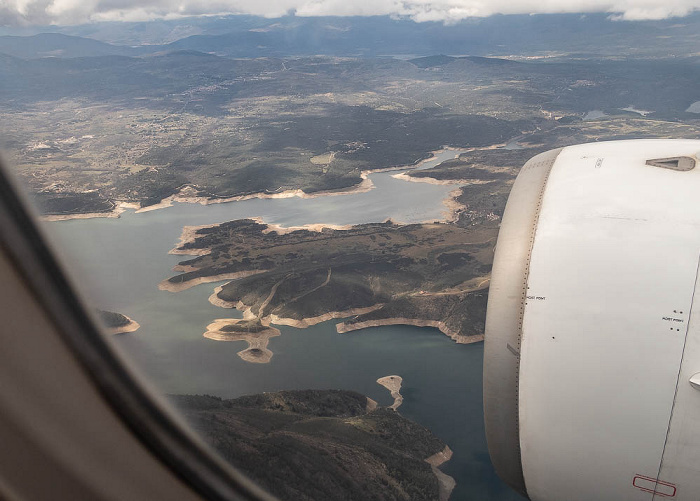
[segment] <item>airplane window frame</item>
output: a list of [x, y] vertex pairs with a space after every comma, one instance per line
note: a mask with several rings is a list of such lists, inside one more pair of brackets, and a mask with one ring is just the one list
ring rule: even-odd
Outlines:
[[44, 309], [79, 365], [84, 369], [104, 400], [127, 427], [155, 457], [202, 498], [216, 501], [233, 500], [271, 500], [275, 499], [243, 474], [227, 463], [179, 422], [174, 413], [148, 385], [110, 345], [101, 331], [94, 316], [71, 283], [38, 224], [38, 215], [26, 198], [14, 177], [0, 160], [0, 247], [9, 257], [15, 269], [26, 283], [40, 306]]

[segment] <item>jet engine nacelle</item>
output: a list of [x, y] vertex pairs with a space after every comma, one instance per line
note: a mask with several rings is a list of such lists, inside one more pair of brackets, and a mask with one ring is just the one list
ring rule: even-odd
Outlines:
[[697, 500], [700, 496], [700, 317], [698, 274], [700, 251], [700, 140], [633, 140], [596, 143], [563, 148], [537, 155], [522, 168], [509, 197], [496, 247], [486, 323], [484, 375], [484, 403], [488, 446], [496, 471], [511, 486], [534, 501], [647, 500]]

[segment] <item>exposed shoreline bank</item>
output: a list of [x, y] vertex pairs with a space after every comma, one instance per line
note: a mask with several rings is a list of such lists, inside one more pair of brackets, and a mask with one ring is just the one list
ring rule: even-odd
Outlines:
[[280, 336], [281, 332], [276, 328], [267, 326], [257, 332], [233, 331], [228, 332], [221, 329], [227, 326], [234, 326], [246, 321], [242, 319], [216, 319], [206, 327], [206, 332], [202, 335], [206, 338], [218, 341], [244, 341], [248, 344], [247, 348], [238, 352], [237, 355], [242, 359], [251, 363], [269, 363], [274, 353], [267, 348], [270, 338]]
[[158, 289], [171, 292], [179, 292], [201, 284], [222, 281], [228, 281], [242, 278], [264, 272], [264, 270], [249, 270], [251, 271], [246, 271], [227, 273], [197, 278], [183, 282], [172, 282], [168, 279], [163, 280], [158, 285]]
[[[286, 227], [279, 224], [265, 222], [262, 217], [257, 216], [253, 217], [247, 217], [243, 219], [254, 221], [267, 227], [261, 232], [265, 234], [275, 232], [280, 235], [291, 233], [295, 231], [303, 230], [321, 233], [324, 229], [343, 230], [348, 230], [357, 225], [350, 224], [344, 225], [340, 225], [320, 223], [314, 223], [305, 225], [291, 226]], [[168, 253], [172, 255], [180, 255], [201, 256], [211, 253], [211, 248], [207, 247], [198, 249], [181, 249], [182, 246], [195, 242], [198, 230], [216, 227], [223, 223], [215, 223], [213, 224], [184, 226], [178, 241], [175, 245]], [[177, 265], [178, 269], [173, 268], [173, 271], [183, 271], [187, 268]], [[186, 271], [193, 271], [190, 268]]]
[[442, 202], [445, 207], [443, 211], [444, 217], [444, 221], [448, 223], [455, 223], [458, 221], [460, 213], [468, 207], [457, 200], [463, 193], [461, 186], [449, 192], [447, 197]]
[[403, 317], [396, 317], [352, 323], [342, 322], [336, 325], [336, 329], [338, 333], [346, 333], [372, 327], [376, 327], [398, 325], [405, 325], [421, 327], [431, 327], [436, 328], [456, 342], [458, 344], [469, 344], [483, 341], [485, 335], [481, 334], [467, 336], [454, 331], [448, 327], [441, 321], [422, 319], [415, 319]]
[[438, 179], [430, 177], [416, 177], [410, 176], [406, 171], [401, 173], [394, 174], [390, 177], [397, 179], [408, 182], [424, 183], [428, 184], [437, 185], [449, 185], [458, 184], [462, 185], [467, 184], [476, 184], [475, 180], [463, 179]]
[[[259, 319], [265, 324], [269, 324], [288, 326], [303, 329], [332, 319], [345, 318], [365, 314], [375, 311], [383, 307], [384, 303], [379, 303], [368, 307], [360, 308], [353, 308], [345, 310], [328, 312], [319, 316], [297, 319], [286, 317], [280, 317], [274, 314], [268, 315]], [[208, 299], [211, 304], [222, 308], [235, 309], [242, 312], [245, 318], [255, 318], [255, 314], [252, 313], [251, 306], [247, 305], [240, 301], [236, 302], [227, 301], [218, 297], [218, 293], [223, 289], [224, 285], [216, 287]]]
[[106, 333], [110, 335], [115, 335], [129, 333], [137, 331], [140, 327], [140, 324], [127, 316], [123, 315], [128, 321], [128, 323], [122, 326], [116, 327], [105, 327]]
[[[403, 397], [400, 392], [402, 384], [402, 377], [397, 375], [390, 375], [377, 379], [377, 383], [389, 390], [391, 395], [394, 400], [393, 404], [388, 407], [396, 411], [400, 407], [403, 401]], [[433, 457], [432, 455], [428, 460]]]
[[141, 207], [136, 210], [136, 214], [167, 208], [172, 206], [174, 202], [181, 203], [188, 203], [204, 205], [208, 205], [242, 201], [254, 199], [278, 199], [293, 198], [310, 199], [329, 196], [337, 196], [367, 192], [374, 189], [374, 185], [367, 175], [373, 171], [362, 171], [360, 175], [362, 181], [355, 185], [345, 188], [334, 190], [323, 190], [311, 193], [307, 193], [300, 189], [287, 190], [277, 193], [266, 193], [262, 192], [222, 198], [215, 198], [192, 195], [185, 195], [181, 192], [162, 199], [159, 203], [145, 207]]
[[453, 451], [446, 445], [443, 450], [425, 459], [425, 461], [429, 463], [433, 472], [437, 478], [439, 486], [439, 501], [448, 501], [456, 485], [456, 482], [454, 478], [438, 469], [440, 466], [451, 459], [453, 455]]
[[114, 209], [108, 212], [81, 213], [69, 214], [49, 214], [40, 216], [40, 220], [49, 222], [62, 221], [77, 219], [109, 218], [119, 218], [122, 213], [129, 209], [139, 209], [140, 205], [135, 202], [120, 201], [116, 203]]
[[291, 326], [297, 328], [306, 328], [325, 321], [353, 316], [361, 315], [375, 311], [383, 307], [383, 302], [375, 305], [363, 308], [356, 308], [340, 311], [334, 311], [314, 317], [310, 317], [299, 320], [286, 317], [279, 317], [273, 314], [265, 318], [269, 318], [271, 323], [277, 325]]

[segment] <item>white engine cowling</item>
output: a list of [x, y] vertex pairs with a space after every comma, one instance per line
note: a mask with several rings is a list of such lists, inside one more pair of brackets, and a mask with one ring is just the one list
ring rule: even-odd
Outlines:
[[698, 500], [700, 494], [700, 374], [700, 304], [694, 305], [700, 255], [700, 166], [696, 167], [700, 150], [700, 140], [635, 140], [605, 142], [568, 147], [537, 155], [522, 168], [508, 200], [496, 248], [487, 314], [484, 371], [484, 404], [488, 447], [496, 470], [508, 484], [534, 501], [649, 500], [655, 499]]

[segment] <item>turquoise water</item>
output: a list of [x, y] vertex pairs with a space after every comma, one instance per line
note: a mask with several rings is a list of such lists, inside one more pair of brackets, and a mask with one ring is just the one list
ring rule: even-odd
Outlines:
[[[496, 478], [487, 455], [483, 428], [481, 394], [482, 344], [458, 345], [435, 329], [399, 326], [373, 328], [340, 335], [336, 332], [334, 320], [303, 329], [280, 326], [281, 336], [270, 339], [269, 348], [274, 354], [270, 364], [250, 364], [235, 355], [247, 345], [242, 342], [217, 342], [201, 336], [212, 319], [241, 316], [238, 311], [212, 306], [207, 300], [217, 283], [204, 284], [178, 293], [159, 291], [157, 283], [173, 274], [171, 268], [184, 257], [168, 255], [185, 225], [207, 224], [258, 215], [268, 222], [289, 226], [315, 223], [352, 224], [390, 219], [406, 223], [440, 219], [444, 208], [442, 201], [454, 187], [392, 179], [394, 172], [371, 174], [375, 189], [368, 192], [307, 199], [259, 199], [214, 205], [176, 204], [171, 208], [138, 214], [128, 210], [118, 219], [101, 218], [55, 222], [46, 224], [80, 289], [94, 306], [124, 313], [140, 323], [139, 331], [114, 337], [115, 343], [163, 393], [206, 393], [227, 398], [266, 391], [309, 388], [340, 388], [358, 391], [388, 406], [392, 401], [388, 391], [376, 383], [377, 378], [398, 373], [403, 379], [401, 414], [431, 429], [453, 449], [454, 457], [442, 469], [458, 481], [451, 500], [520, 499]], [[457, 150], [440, 154], [431, 164], [456, 156]]]

